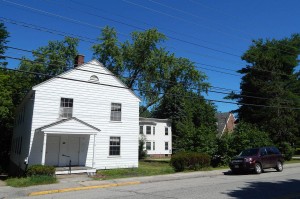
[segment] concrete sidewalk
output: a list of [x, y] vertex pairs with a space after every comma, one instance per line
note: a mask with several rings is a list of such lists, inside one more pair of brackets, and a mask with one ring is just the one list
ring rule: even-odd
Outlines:
[[[182, 179], [195, 178], [213, 176], [226, 174], [230, 169], [221, 169], [223, 170], [204, 171], [183, 173], [179, 173], [163, 175], [140, 177], [126, 178], [110, 180], [105, 180], [101, 181], [90, 178], [86, 175], [66, 175], [58, 176], [59, 183], [55, 184], [46, 185], [42, 185], [20, 188], [14, 188], [6, 186], [0, 186], [0, 198], [15, 198], [27, 196], [32, 195], [40, 195], [70, 191], [74, 191], [91, 189], [100, 188], [106, 188], [120, 186], [134, 185], [144, 183], [178, 180]], [[284, 165], [284, 168], [300, 167], [300, 163], [293, 164]]]

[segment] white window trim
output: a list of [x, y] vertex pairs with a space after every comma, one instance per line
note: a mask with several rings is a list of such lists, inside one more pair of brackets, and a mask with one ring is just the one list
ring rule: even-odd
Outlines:
[[[109, 121], [112, 123], [122, 123], [123, 115], [123, 110], [122, 112], [123, 108], [123, 104], [119, 102], [110, 102], [109, 106], [110, 108]], [[119, 121], [111, 120], [112, 110], [111, 111], [112, 107], [112, 104], [120, 104], [121, 106], [121, 120]]]
[[[121, 155], [122, 153], [121, 152], [122, 146], [121, 148], [122, 144], [122, 139], [120, 135], [109, 135], [108, 138], [108, 154], [107, 152], [108, 156], [106, 157], [111, 158], [121, 158], [122, 157]], [[120, 139], [120, 155], [110, 155], [110, 137], [119, 137]]]
[[75, 111], [74, 106], [75, 108], [74, 103], [74, 98], [64, 97], [60, 97], [59, 100], [59, 107], [58, 105], [59, 109], [57, 110], [59, 110], [58, 114], [58, 118], [61, 119], [69, 119], [66, 117], [61, 117], [61, 107], [62, 109], [61, 104], [61, 100], [62, 98], [71, 99], [73, 100], [72, 115], [73, 118], [74, 116], [74, 109]]

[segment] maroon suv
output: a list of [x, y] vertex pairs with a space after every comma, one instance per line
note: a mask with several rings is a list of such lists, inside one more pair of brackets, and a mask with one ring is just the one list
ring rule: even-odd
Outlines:
[[247, 149], [243, 151], [237, 156], [233, 158], [229, 164], [230, 169], [234, 173], [236, 173], [240, 171], [253, 171], [257, 174], [260, 174], [264, 169], [273, 168], [280, 172], [283, 170], [283, 164], [284, 160], [282, 155], [279, 150], [275, 147], [259, 147], [261, 148], [257, 148]]

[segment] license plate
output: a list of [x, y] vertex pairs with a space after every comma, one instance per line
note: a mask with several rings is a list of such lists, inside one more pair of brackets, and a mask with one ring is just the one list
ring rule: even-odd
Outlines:
[[239, 168], [239, 165], [234, 165], [234, 168]]

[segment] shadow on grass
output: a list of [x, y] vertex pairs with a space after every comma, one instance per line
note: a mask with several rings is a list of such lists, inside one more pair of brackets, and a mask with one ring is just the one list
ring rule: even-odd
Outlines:
[[251, 199], [255, 198], [274, 199], [299, 199], [300, 197], [300, 180], [296, 179], [292, 179], [292, 180], [285, 181], [271, 182], [249, 182], [246, 187], [237, 188], [236, 190], [233, 190], [228, 193], [223, 193], [231, 197], [239, 199]]
[[0, 181], [6, 181], [4, 180], [8, 179], [8, 175], [0, 175]]

